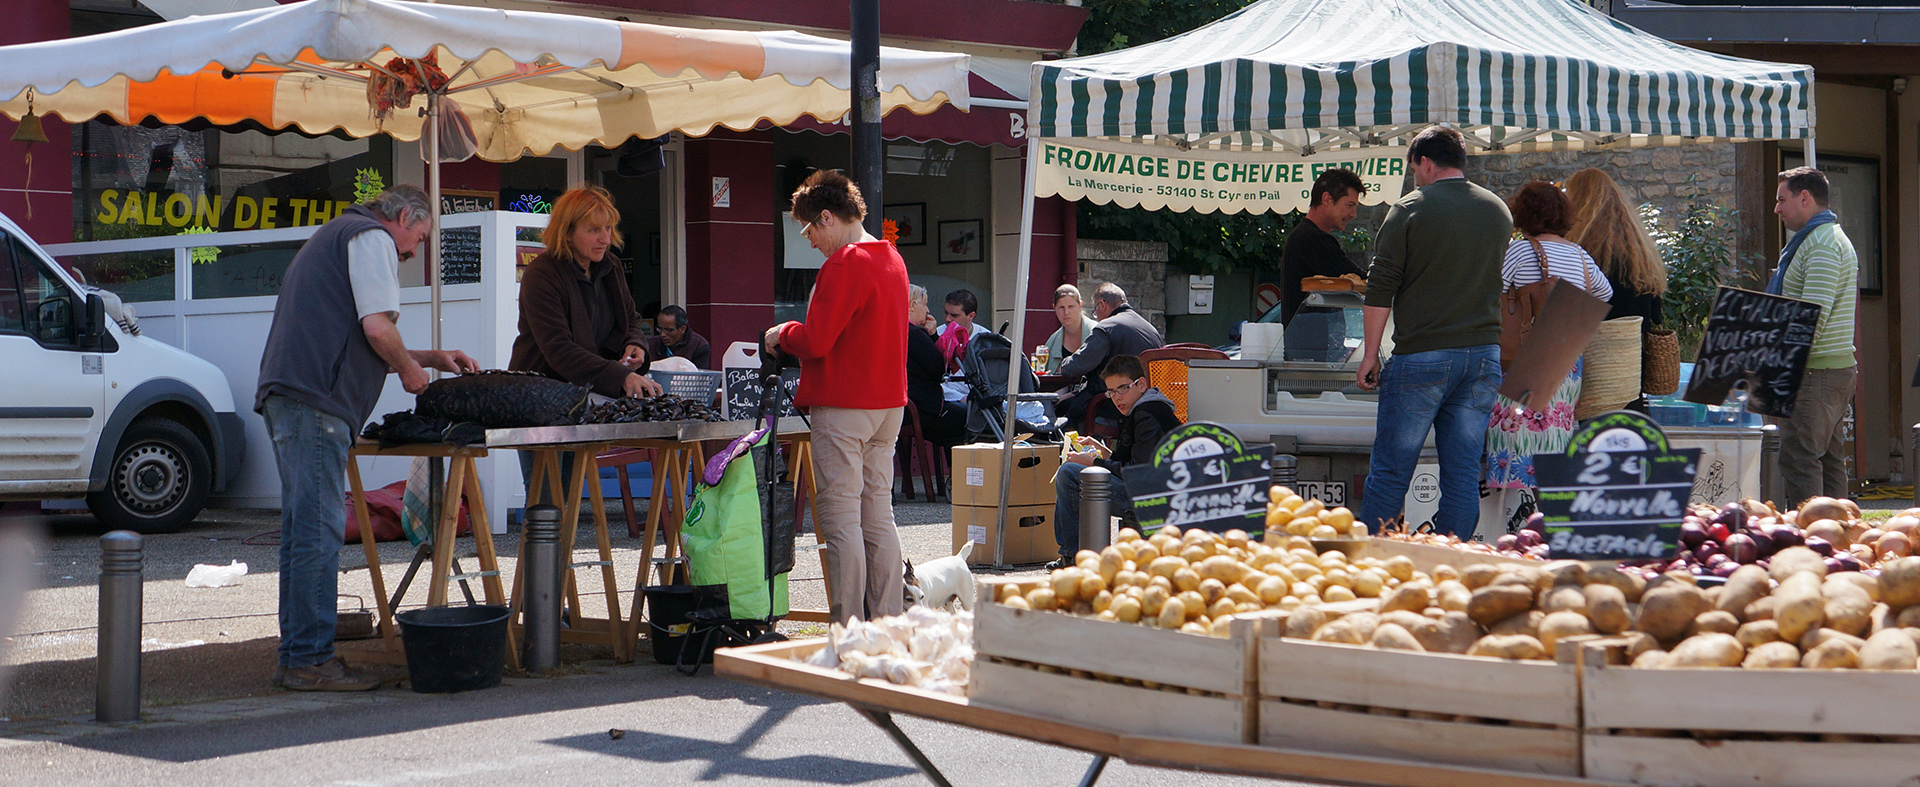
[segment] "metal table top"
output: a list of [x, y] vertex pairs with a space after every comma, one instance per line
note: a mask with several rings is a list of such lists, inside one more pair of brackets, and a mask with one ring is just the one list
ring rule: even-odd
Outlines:
[[[487, 430], [487, 448], [520, 448], [582, 444], [654, 441], [695, 442], [710, 440], [732, 440], [746, 435], [757, 425], [758, 421], [746, 420], [711, 422], [686, 420], [682, 421], [571, 425]], [[807, 423], [797, 416], [779, 418], [777, 429], [780, 436], [806, 435], [809, 431]]]

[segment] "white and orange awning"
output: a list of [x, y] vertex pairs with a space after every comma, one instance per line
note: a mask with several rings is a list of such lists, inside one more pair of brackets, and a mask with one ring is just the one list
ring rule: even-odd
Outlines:
[[[339, 130], [356, 138], [384, 133], [405, 141], [419, 138], [425, 100], [404, 88], [422, 81], [455, 101], [472, 126], [481, 158], [498, 161], [595, 143], [612, 146], [630, 137], [652, 138], [674, 131], [700, 136], [719, 126], [743, 131], [764, 120], [783, 125], [805, 115], [832, 122], [849, 111], [850, 56], [847, 42], [798, 33], [676, 28], [568, 15], [383, 0], [309, 0], [271, 8], [186, 19], [94, 36], [0, 47], [0, 112], [17, 119], [30, 111], [78, 122], [104, 113], [121, 123], [207, 121], [224, 125], [249, 119], [271, 128], [294, 127], [313, 134]], [[947, 103], [968, 108], [968, 56], [883, 47], [879, 77], [884, 112], [900, 107], [924, 115]], [[370, 81], [392, 88], [405, 103], [378, 113]], [[433, 60], [438, 74], [418, 65]]]

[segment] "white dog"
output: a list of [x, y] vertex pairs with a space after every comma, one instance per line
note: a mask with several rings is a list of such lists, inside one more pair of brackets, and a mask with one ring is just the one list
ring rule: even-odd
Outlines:
[[973, 611], [975, 603], [975, 580], [967, 561], [974, 543], [968, 540], [956, 555], [939, 558], [918, 566], [909, 563], [906, 568], [906, 590], [913, 604], [942, 609], [951, 609], [952, 602], [957, 599], [963, 610]]

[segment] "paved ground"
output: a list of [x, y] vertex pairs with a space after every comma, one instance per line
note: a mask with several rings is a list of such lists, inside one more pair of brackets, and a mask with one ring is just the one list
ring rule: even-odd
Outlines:
[[[55, 517], [34, 555], [44, 586], [30, 594], [19, 626], [0, 659], [15, 672], [0, 720], [0, 785], [285, 783], [367, 785], [569, 782], [585, 784], [792, 783], [911, 785], [926, 781], [884, 734], [845, 706], [714, 678], [708, 670], [691, 679], [646, 660], [617, 666], [602, 649], [569, 646], [560, 678], [508, 677], [501, 688], [455, 695], [420, 695], [397, 687], [364, 694], [311, 695], [276, 691], [266, 685], [275, 647], [275, 515], [270, 512], [212, 511], [184, 533], [146, 538], [143, 721], [107, 726], [92, 721], [94, 633], [99, 528], [87, 517]], [[1083, 753], [902, 717], [898, 722], [954, 781], [964, 784], [1075, 783], [1091, 760]], [[919, 562], [951, 552], [950, 513], [945, 504], [903, 503], [896, 507], [906, 555]], [[1215, 776], [1137, 768], [1116, 762], [1100, 782], [1113, 785], [1273, 784]], [[816, 545], [803, 534], [792, 589], [796, 607], [824, 607]], [[226, 563], [237, 558], [252, 569], [239, 587], [188, 590], [182, 581], [194, 563]], [[640, 551], [616, 524], [615, 555], [627, 605]], [[370, 593], [361, 551], [343, 551], [342, 593]], [[391, 582], [403, 570], [413, 550], [400, 543], [383, 545], [380, 559]], [[519, 538], [511, 533], [498, 540], [509, 571]], [[575, 555], [586, 559], [595, 541], [584, 528]]]

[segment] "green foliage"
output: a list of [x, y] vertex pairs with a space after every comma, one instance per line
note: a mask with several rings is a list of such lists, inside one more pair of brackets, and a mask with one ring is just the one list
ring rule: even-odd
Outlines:
[[1080, 33], [1078, 51], [1082, 54], [1094, 54], [1126, 48], [1166, 38], [1197, 28], [1226, 16], [1250, 4], [1252, 0], [1087, 0], [1086, 5], [1089, 15]]
[[1684, 206], [1673, 226], [1668, 226], [1658, 208], [1650, 204], [1641, 206], [1641, 213], [1667, 267], [1667, 290], [1663, 297], [1664, 324], [1676, 332], [1684, 360], [1693, 360], [1720, 285], [1755, 287], [1751, 266], [1741, 266], [1735, 252], [1735, 232], [1740, 212], [1700, 195]]
[[1083, 204], [1080, 208], [1083, 237], [1167, 243], [1170, 262], [1194, 273], [1226, 273], [1241, 265], [1278, 265], [1285, 238], [1301, 218], [1302, 214], [1205, 214], [1120, 208], [1112, 205]]
[[[1300, 215], [1190, 213], [1119, 208], [1111, 205], [1081, 204], [1080, 209], [1082, 237], [1159, 242], [1169, 245], [1169, 261], [1194, 273], [1225, 273], [1240, 265], [1277, 266], [1286, 233], [1297, 223]], [[1081, 31], [1078, 48], [1080, 54], [1094, 54], [1136, 46], [1183, 33], [1217, 20], [1249, 4], [1250, 0], [1087, 0], [1089, 16]]]

